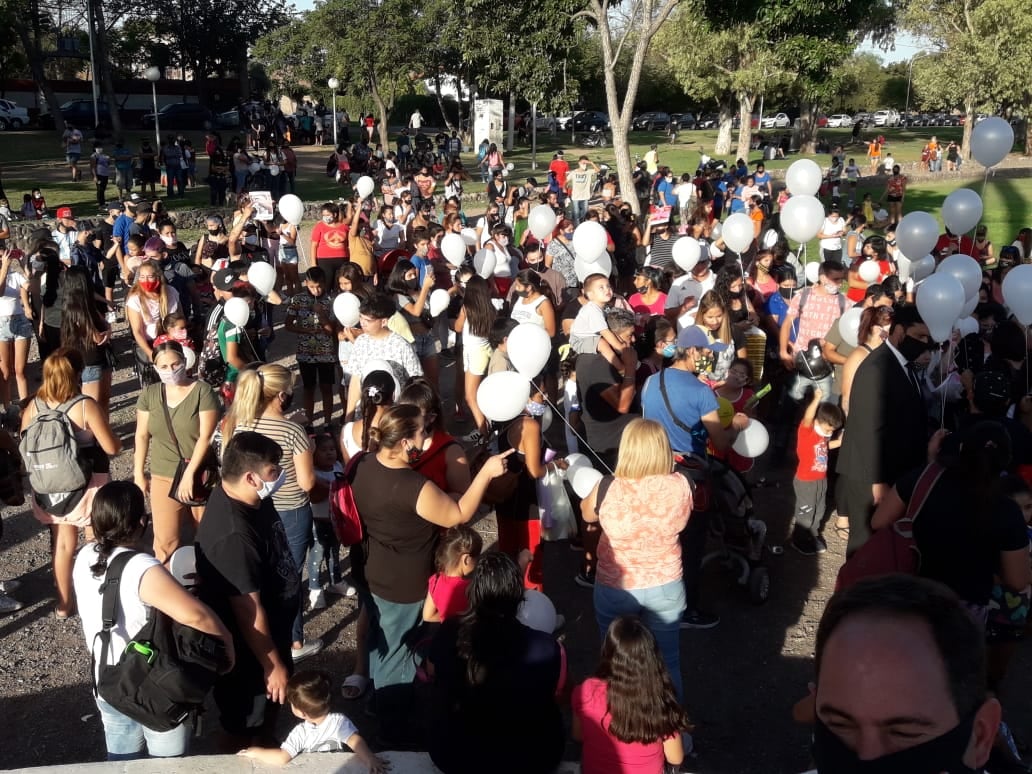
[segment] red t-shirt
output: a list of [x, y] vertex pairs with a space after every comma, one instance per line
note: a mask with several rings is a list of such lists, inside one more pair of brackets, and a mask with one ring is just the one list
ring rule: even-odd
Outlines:
[[942, 234], [937, 241], [932, 253], [936, 260], [936, 264], [940, 263], [952, 254], [958, 253], [977, 258], [977, 251], [971, 238], [967, 236], [951, 236], [947, 234]]
[[658, 774], [663, 771], [665, 762], [662, 739], [649, 744], [620, 742], [608, 732], [609, 721], [607, 714], [607, 685], [599, 678], [590, 678], [573, 689], [571, 696], [572, 711], [580, 718], [583, 739], [581, 768], [582, 774]]
[[565, 189], [566, 185], [566, 177], [569, 170], [569, 163], [562, 159], [554, 159], [549, 166], [549, 170], [555, 174], [558, 185], [561, 189]]
[[467, 592], [469, 581], [463, 577], [455, 577], [437, 573], [429, 579], [429, 594], [440, 614], [442, 621], [455, 617], [465, 612], [469, 606]]
[[343, 223], [327, 224], [321, 220], [312, 227], [311, 240], [318, 243], [315, 259], [349, 258], [348, 238], [349, 226]]
[[800, 424], [797, 433], [797, 450], [798, 464], [796, 474], [796, 478], [802, 481], [815, 481], [827, 478], [828, 458], [828, 439], [819, 435], [813, 426], [808, 427]]

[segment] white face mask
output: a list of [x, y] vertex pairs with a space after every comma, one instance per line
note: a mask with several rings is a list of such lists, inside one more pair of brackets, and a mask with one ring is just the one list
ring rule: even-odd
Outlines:
[[506, 236], [498, 236], [496, 239], [497, 244], [504, 247], [509, 244], [509, 238]]
[[273, 481], [268, 481], [262, 480], [262, 486], [257, 489], [259, 498], [263, 500], [269, 498], [279, 490], [285, 481], [286, 471], [282, 469], [277, 479]]
[[167, 246], [171, 247], [175, 245], [177, 240], [175, 236], [171, 235], [161, 235], [161, 239], [163, 243]]
[[823, 438], [830, 438], [834, 433], [830, 431], [827, 431], [821, 427], [815, 424], [814, 429], [817, 435]]
[[333, 223], [334, 219], [332, 215], [324, 215], [322, 219], [324, 223], [328, 224], [328, 225]]
[[838, 284], [830, 283], [823, 283], [823, 287], [826, 293], [833, 295], [837, 295], [840, 291], [840, 287]]

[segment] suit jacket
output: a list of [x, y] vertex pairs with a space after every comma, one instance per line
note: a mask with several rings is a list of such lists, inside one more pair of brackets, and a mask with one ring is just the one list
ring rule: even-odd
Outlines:
[[886, 344], [875, 349], [862, 363], [855, 374], [850, 396], [850, 410], [837, 467], [837, 472], [857, 482], [893, 485], [900, 475], [926, 462], [928, 435], [927, 406], [894, 353]]

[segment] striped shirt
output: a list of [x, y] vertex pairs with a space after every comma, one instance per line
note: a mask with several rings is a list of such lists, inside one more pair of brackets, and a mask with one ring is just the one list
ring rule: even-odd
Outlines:
[[261, 417], [251, 425], [237, 425], [234, 434], [245, 431], [253, 431], [273, 440], [281, 447], [283, 454], [279, 463], [286, 473], [284, 483], [272, 497], [275, 508], [279, 512], [301, 508], [310, 503], [308, 493], [300, 488], [293, 456], [313, 451], [312, 443], [302, 426], [296, 423], [282, 419]]

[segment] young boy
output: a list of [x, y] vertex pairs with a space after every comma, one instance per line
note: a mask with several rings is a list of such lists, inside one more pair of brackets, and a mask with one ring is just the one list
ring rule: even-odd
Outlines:
[[368, 766], [370, 774], [385, 774], [390, 767], [387, 761], [373, 754], [353, 723], [343, 714], [330, 712], [330, 680], [325, 674], [311, 671], [302, 671], [293, 675], [287, 683], [286, 698], [294, 715], [303, 721], [294, 728], [279, 748], [248, 747], [237, 754], [270, 765], [284, 765], [300, 754], [311, 752], [333, 752], [350, 748], [360, 760]]
[[824, 393], [817, 387], [814, 392], [797, 431], [797, 449], [798, 465], [793, 484], [795, 496], [795, 512], [793, 519], [792, 547], [804, 555], [811, 555], [825, 552], [828, 546], [819, 533], [820, 524], [824, 514], [827, 490], [828, 451], [841, 445], [841, 439], [831, 440], [832, 436], [844, 425], [843, 411], [834, 404], [821, 402]]
[[582, 305], [575, 318], [570, 332], [570, 348], [577, 354], [598, 354], [605, 358], [615, 369], [633, 377], [635, 366], [635, 356], [631, 341], [621, 341], [608, 327], [605, 315], [605, 307], [614, 295], [608, 278], [601, 274], [592, 274], [586, 278], [583, 284], [583, 290], [588, 302]]
[[351, 374], [347, 398], [346, 419], [350, 418], [361, 397], [361, 384], [367, 364], [374, 360], [384, 360], [399, 365], [405, 378], [423, 375], [422, 367], [410, 343], [388, 327], [388, 321], [396, 312], [395, 300], [385, 294], [376, 293], [362, 301], [359, 311], [359, 321], [363, 332], [355, 341], [347, 366]]
[[303, 386], [303, 408], [310, 421], [314, 421], [315, 390], [317, 382], [320, 388], [325, 425], [329, 427], [334, 407], [334, 393], [337, 357], [336, 336], [331, 300], [326, 292], [327, 278], [323, 268], [316, 266], [308, 269], [304, 275], [304, 292], [292, 297], [288, 305], [285, 329], [296, 334], [297, 358]]
[[857, 187], [861, 174], [860, 170], [855, 161], [855, 158], [850, 158], [845, 169], [845, 173], [849, 189], [849, 195], [847, 209], [851, 210], [854, 207]]

